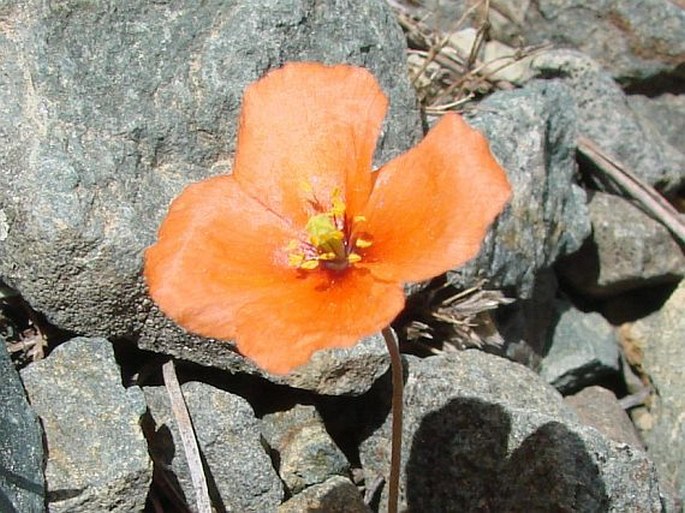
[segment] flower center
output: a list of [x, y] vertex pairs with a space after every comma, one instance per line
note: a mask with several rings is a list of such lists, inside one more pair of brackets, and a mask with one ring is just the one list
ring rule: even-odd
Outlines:
[[359, 251], [370, 246], [371, 242], [358, 236], [353, 229], [356, 224], [366, 221], [363, 216], [356, 216], [351, 219], [346, 218], [346, 207], [341, 197], [340, 191], [337, 189], [333, 191], [330, 209], [324, 211], [319, 201], [311, 201], [317, 213], [311, 215], [305, 227], [305, 234], [301, 240], [293, 240], [287, 246], [288, 264], [292, 267], [305, 270], [312, 270], [322, 267], [327, 269], [340, 271], [362, 260], [362, 256]]

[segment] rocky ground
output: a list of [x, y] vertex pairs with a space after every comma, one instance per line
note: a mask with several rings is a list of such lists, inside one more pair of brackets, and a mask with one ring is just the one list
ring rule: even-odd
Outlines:
[[577, 0], [490, 1], [486, 19], [485, 2], [346, 0], [232, 0], [123, 3], [10, 1], [0, 5], [0, 267], [2, 304], [0, 362], [0, 510], [10, 512], [172, 512], [195, 511], [196, 491], [160, 367], [173, 356], [199, 443], [213, 506], [217, 512], [384, 512], [390, 443], [389, 362], [381, 336], [370, 337], [352, 349], [318, 352], [310, 364], [283, 378], [263, 374], [226, 344], [189, 335], [163, 316], [147, 297], [141, 275], [142, 253], [152, 242], [170, 201], [188, 183], [230, 170], [242, 90], [268, 70], [294, 59], [352, 63], [370, 68], [390, 98], [391, 108], [376, 157], [379, 164], [409, 148], [444, 111], [457, 110], [487, 136], [515, 191], [511, 202], [492, 229], [477, 259], [430, 283], [410, 286], [408, 307], [394, 326], [402, 338], [406, 386], [401, 485], [403, 501], [410, 512], [680, 512], [685, 496], [685, 316], [683, 191], [685, 183], [685, 7], [676, 0], [582, 2]]

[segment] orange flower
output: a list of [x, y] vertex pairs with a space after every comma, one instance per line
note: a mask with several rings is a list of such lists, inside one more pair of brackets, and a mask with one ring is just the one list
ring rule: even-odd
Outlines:
[[173, 203], [159, 231], [158, 242], [146, 251], [144, 271], [151, 295], [163, 312], [189, 331], [208, 337], [236, 341], [239, 351], [270, 373], [285, 373], [307, 362], [314, 350], [348, 346], [388, 325], [404, 306], [403, 283], [428, 279], [466, 262], [476, 255], [488, 228], [511, 194], [505, 174], [492, 156], [484, 138], [454, 113], [446, 114], [419, 145], [373, 172], [372, 158], [388, 102], [371, 73], [348, 65], [327, 66], [316, 63], [289, 63], [245, 89], [233, 175], [216, 176], [187, 187]]

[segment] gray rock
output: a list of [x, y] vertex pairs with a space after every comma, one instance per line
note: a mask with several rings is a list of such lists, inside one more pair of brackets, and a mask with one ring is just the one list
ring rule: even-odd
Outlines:
[[599, 64], [584, 54], [569, 50], [558, 50], [544, 53], [531, 60], [531, 66], [540, 77], [561, 77], [569, 87], [577, 109], [579, 133], [593, 140], [598, 146], [618, 159], [643, 180], [664, 192], [671, 193], [677, 190], [685, 180], [685, 157], [674, 149], [658, 132], [647, 128], [631, 108], [625, 95], [619, 86]]
[[[205, 470], [214, 505], [221, 510], [258, 513], [274, 511], [283, 499], [283, 486], [261, 441], [260, 426], [249, 403], [240, 397], [199, 382], [190, 382], [182, 385], [183, 394], [188, 407], [205, 465]], [[167, 393], [164, 387], [145, 387], [144, 392], [155, 426], [155, 433], [151, 442], [151, 449], [158, 459], [173, 472], [189, 505], [194, 510], [195, 496], [192, 482], [177, 426], [172, 414]]]
[[554, 302], [558, 292], [558, 282], [554, 270], [550, 268], [537, 273], [533, 290], [529, 299], [516, 301], [511, 305], [507, 307], [507, 315], [498, 319], [497, 326], [504, 340], [503, 349], [508, 359], [521, 363], [535, 371], [539, 370], [542, 356], [546, 347], [549, 333], [556, 319], [556, 312], [554, 306]]
[[0, 338], [0, 511], [30, 513], [37, 513], [45, 511], [45, 479], [43, 474], [44, 454], [42, 439], [42, 430], [38, 417], [28, 404], [22, 384], [6, 349], [4, 339]]
[[334, 475], [348, 476], [350, 472], [350, 465], [346, 457], [327, 432], [322, 419], [314, 406], [296, 405], [291, 409], [266, 415], [262, 418], [263, 432], [270, 448], [278, 453], [280, 462], [279, 475], [292, 495], [298, 494], [307, 487], [322, 483]]
[[[401, 488], [409, 511], [434, 512], [480, 511], [576, 511], [604, 513], [630, 511], [661, 512], [660, 493], [653, 466], [643, 452], [609, 441], [594, 429], [577, 425], [577, 418], [564, 404], [560, 395], [532, 372], [517, 364], [479, 351], [470, 351], [421, 359], [406, 357], [408, 372], [405, 394], [404, 443]], [[368, 479], [378, 474], [386, 475], [389, 463], [390, 423], [389, 417], [361, 446], [360, 455]]]
[[21, 375], [31, 403], [41, 419], [45, 434], [48, 456], [45, 473], [47, 482], [49, 508], [50, 512], [89, 513], [96, 511], [109, 511], [123, 513], [143, 511], [152, 476], [152, 465], [140, 424], [141, 418], [145, 411], [145, 403], [141, 390], [137, 387], [124, 388], [111, 345], [106, 339], [78, 337], [71, 340], [58, 347], [44, 360], [34, 363], [22, 370]]
[[570, 511], [602, 513], [643, 512], [666, 513], [663, 508], [663, 490], [660, 485], [655, 467], [642, 450], [626, 444], [611, 441], [592, 428], [581, 426], [572, 427], [551, 421], [544, 424], [515, 450], [509, 458], [510, 464], [504, 474], [504, 499], [499, 502], [493, 511], [545, 512], [550, 511]]
[[630, 202], [620, 197], [600, 192], [591, 195], [588, 205], [594, 235], [578, 252], [559, 262], [557, 268], [561, 276], [576, 289], [585, 294], [603, 297], [615, 295], [619, 293], [652, 285], [677, 282], [685, 273], [685, 257], [681, 249], [668, 230], [661, 224], [651, 218]]
[[682, 502], [685, 503], [685, 374], [682, 367], [685, 360], [685, 346], [682, 341], [685, 330], [685, 281], [683, 281], [664, 305], [661, 310], [627, 327], [628, 335], [642, 347], [644, 355], [643, 366], [651, 378], [658, 392], [652, 411], [655, 422], [651, 429], [642, 432], [650, 454], [659, 468], [661, 477], [675, 488]]
[[575, 184], [577, 168], [575, 161], [576, 114], [569, 91], [562, 83], [537, 81], [519, 90], [495, 93], [482, 102], [467, 121], [487, 135], [494, 154], [507, 172], [514, 194], [510, 204], [494, 224], [478, 257], [449, 278], [455, 283], [473, 283], [481, 274], [488, 278], [488, 286], [495, 288], [516, 287], [518, 297], [529, 297], [533, 289], [536, 275], [540, 270], [550, 267], [560, 255], [575, 251], [591, 232], [585, 204], [585, 192]]
[[621, 406], [613, 392], [600, 386], [589, 386], [575, 394], [564, 398], [565, 402], [574, 408], [583, 423], [596, 429], [613, 441], [630, 445], [636, 449], [644, 450], [644, 447], [630, 418]]
[[594, 58], [610, 71], [613, 77], [622, 82], [639, 82], [656, 75], [671, 74], [675, 77], [682, 76], [682, 67], [685, 62], [685, 10], [670, 0], [604, 0], [596, 2], [585, 2], [581, 0], [543, 0], [533, 1], [494, 0], [492, 4], [493, 10], [504, 15], [505, 20], [496, 20], [492, 32], [493, 37], [513, 44], [551, 42], [558, 46], [577, 49]]
[[310, 361], [307, 365], [295, 369], [289, 374], [285, 376], [271, 376], [269, 380], [298, 388], [315, 391], [323, 395], [359, 395], [364, 393], [389, 369], [389, 358], [387, 348], [382, 335], [377, 334], [366, 338], [350, 349], [342, 349], [324, 350], [314, 353]]
[[616, 374], [620, 371], [618, 341], [611, 325], [598, 313], [584, 313], [567, 303], [559, 301], [556, 306], [557, 312], [557, 321], [550, 335], [547, 352], [542, 361], [540, 372], [542, 378], [563, 393], [571, 393], [589, 385], [596, 384], [608, 375]]
[[0, 206], [7, 234], [0, 246], [0, 274], [55, 325], [84, 334], [136, 338], [142, 347], [236, 372], [258, 372], [237, 356], [230, 345], [190, 336], [161, 315], [146, 297], [140, 273], [143, 251], [153, 240], [170, 201], [189, 183], [227, 170], [234, 149], [238, 114], [243, 88], [269, 70], [289, 60], [315, 60], [352, 63], [368, 67], [378, 78], [392, 105], [376, 156], [381, 163], [406, 150], [420, 136], [420, 120], [406, 72], [404, 37], [388, 6], [381, 0], [272, 0], [256, 3], [245, 0], [113, 4], [66, 1], [56, 6], [33, 0], [5, 3], [2, 27], [11, 27], [11, 36], [0, 36], [0, 143], [4, 150], [0, 156]]
[[372, 513], [371, 509], [364, 503], [359, 492], [352, 482], [340, 476], [335, 476], [321, 484], [310, 487], [281, 505], [276, 512], [281, 513]]
[[[552, 43], [557, 47], [578, 49], [601, 63], [617, 80], [627, 83], [638, 83], [659, 75], [669, 76], [676, 80], [683, 77], [683, 66], [685, 62], [685, 10], [679, 0], [603, 0], [592, 2], [581, 0], [491, 0], [488, 15], [490, 37], [515, 47], [531, 44]], [[461, 19], [474, 4], [466, 0], [423, 0], [419, 2], [408, 0], [397, 0], [404, 10], [416, 15], [432, 27], [450, 33], [460, 28], [482, 26], [482, 9], [473, 10], [465, 21]]]
[[667, 93], [654, 97], [634, 94], [626, 97], [631, 108], [641, 119], [647, 130], [657, 131], [677, 152], [685, 153], [685, 94], [678, 95]]

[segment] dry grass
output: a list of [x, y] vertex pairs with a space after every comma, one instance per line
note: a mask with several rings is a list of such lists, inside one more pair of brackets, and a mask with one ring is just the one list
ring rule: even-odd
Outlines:
[[395, 325], [412, 351], [422, 354], [435, 354], [460, 350], [471, 347], [499, 346], [504, 342], [496, 327], [492, 314], [501, 305], [512, 303], [513, 299], [505, 297], [501, 291], [483, 289], [486, 283], [483, 279], [473, 287], [460, 291], [442, 279], [435, 279], [425, 289], [412, 295], [408, 301], [408, 306]]
[[[549, 48], [549, 45], [526, 46], [514, 49], [506, 56], [497, 57], [486, 62], [482, 61], [481, 56], [489, 34], [489, 1], [481, 0], [470, 6], [452, 27], [450, 32], [444, 32], [436, 28], [440, 23], [426, 23], [427, 18], [420, 18], [411, 13], [410, 5], [406, 5], [399, 1], [389, 1], [406, 36], [409, 49], [408, 62], [410, 77], [426, 114], [438, 116], [448, 111], [461, 111], [471, 102], [498, 89], [510, 89], [515, 85], [501, 78], [501, 72]], [[478, 19], [470, 45], [464, 47], [463, 40], [459, 36], [467, 21]], [[440, 16], [434, 12], [428, 16]]]

